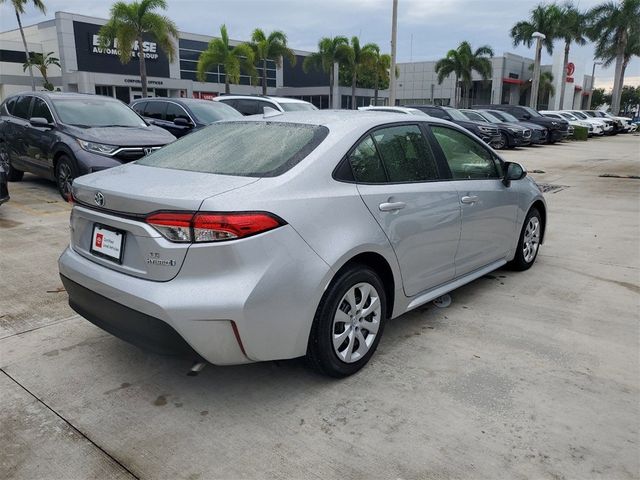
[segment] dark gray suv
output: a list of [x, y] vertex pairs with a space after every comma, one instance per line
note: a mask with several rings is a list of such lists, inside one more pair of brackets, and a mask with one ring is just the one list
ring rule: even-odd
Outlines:
[[29, 92], [8, 97], [0, 106], [0, 160], [10, 181], [20, 181], [25, 171], [56, 181], [59, 191], [63, 198], [68, 199], [72, 182], [78, 176], [120, 165], [140, 158], [176, 139], [166, 130], [149, 124], [125, 104], [113, 98], [86, 94]]

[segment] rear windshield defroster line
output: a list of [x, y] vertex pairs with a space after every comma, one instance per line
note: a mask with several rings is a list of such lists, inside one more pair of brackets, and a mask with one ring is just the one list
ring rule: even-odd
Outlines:
[[274, 177], [286, 172], [310, 154], [328, 136], [329, 130], [324, 126], [267, 121], [263, 122], [234, 122], [215, 123], [201, 130], [188, 135], [137, 161], [136, 164], [154, 167], [226, 175], [257, 177]]

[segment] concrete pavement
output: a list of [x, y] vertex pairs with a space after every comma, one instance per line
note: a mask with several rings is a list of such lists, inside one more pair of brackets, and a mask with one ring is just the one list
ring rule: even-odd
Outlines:
[[186, 361], [149, 354], [112, 337], [75, 315], [69, 308], [57, 274], [56, 259], [68, 241], [68, 209], [49, 183], [28, 175], [21, 184], [10, 184], [12, 201], [0, 208], [0, 478], [47, 478], [364, 478], [474, 478], [590, 478], [629, 479], [639, 477], [640, 373], [640, 180], [626, 177], [640, 175], [640, 136], [620, 136], [507, 151], [503, 157], [524, 164], [538, 182], [563, 188], [547, 194], [550, 225], [537, 263], [529, 272], [498, 271], [452, 293], [453, 304], [444, 310], [429, 306], [390, 322], [372, 363], [356, 376], [336, 382], [310, 373], [299, 360], [232, 367], [207, 367], [198, 377], [188, 377]]

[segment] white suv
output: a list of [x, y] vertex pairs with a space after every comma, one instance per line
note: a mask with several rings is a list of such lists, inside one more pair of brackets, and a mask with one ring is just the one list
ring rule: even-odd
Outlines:
[[224, 95], [214, 98], [214, 101], [222, 102], [234, 108], [244, 115], [264, 114], [264, 107], [269, 107], [281, 112], [290, 111], [304, 111], [319, 110], [312, 104], [302, 100], [291, 98], [269, 96], [253, 95]]

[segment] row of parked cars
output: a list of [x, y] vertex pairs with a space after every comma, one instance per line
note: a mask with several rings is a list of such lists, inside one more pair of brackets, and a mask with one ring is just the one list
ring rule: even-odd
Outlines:
[[[36, 92], [9, 97], [0, 106], [0, 167], [8, 181], [19, 181], [26, 171], [54, 180], [61, 195], [67, 199], [74, 178], [141, 158], [174, 140], [217, 121], [264, 113], [265, 108], [278, 112], [311, 111], [317, 108], [303, 100], [275, 97], [230, 95], [217, 97], [214, 101], [179, 98], [150, 98], [135, 100], [129, 107], [112, 98], [92, 95]], [[450, 121], [468, 130], [496, 149], [511, 148], [534, 144], [553, 143], [569, 137], [576, 126], [587, 127], [590, 136], [609, 135], [636, 130], [636, 125], [624, 117], [614, 117], [604, 112], [592, 110], [538, 111], [526, 106], [504, 105], [478, 105], [471, 109], [456, 109], [444, 106], [409, 105], [401, 107], [360, 107], [365, 110], [423, 114]], [[6, 184], [0, 193], [0, 203], [8, 198]]]
[[496, 149], [512, 148], [534, 144], [551, 144], [572, 136], [576, 127], [586, 128], [589, 137], [632, 132], [637, 129], [637, 125], [630, 118], [613, 116], [605, 112], [594, 110], [537, 111], [529, 107], [512, 105], [478, 105], [471, 109], [459, 109], [443, 106], [419, 105], [387, 107], [381, 106], [361, 107], [361, 110], [388, 111], [409, 114], [425, 114], [450, 121], [467, 129]]

